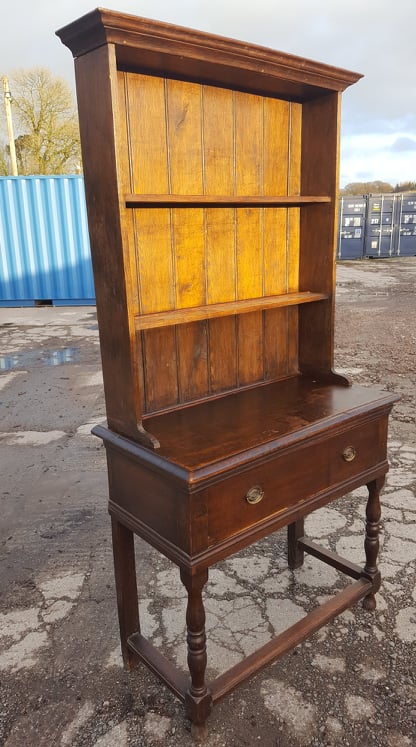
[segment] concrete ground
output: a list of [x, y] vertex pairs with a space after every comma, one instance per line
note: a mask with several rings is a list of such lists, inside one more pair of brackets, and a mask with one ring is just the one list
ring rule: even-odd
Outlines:
[[[90, 433], [91, 425], [105, 419], [95, 308], [0, 309], [1, 486], [0, 585], [0, 744], [9, 747], [127, 747], [162, 745], [180, 747], [193, 744], [181, 705], [144, 666], [127, 675], [121, 668], [108, 515], [106, 510], [107, 482], [104, 448]], [[391, 418], [389, 449], [391, 468], [384, 493], [381, 562], [383, 581], [376, 613], [367, 613], [357, 605], [217, 704], [210, 719], [206, 747], [293, 747], [325, 745], [403, 747], [416, 744], [416, 440], [415, 425], [416, 357], [415, 300], [416, 258], [339, 263], [335, 366], [357, 381], [397, 391], [402, 397]], [[211, 569], [206, 595], [209, 672], [215, 675], [248, 654], [343, 584], [338, 572], [308, 557], [303, 568], [290, 573], [285, 560], [285, 532], [280, 532]], [[184, 596], [175, 567], [138, 539], [136, 548], [143, 631], [173, 660], [185, 668]], [[365, 490], [361, 489], [308, 517], [307, 534], [355, 561], [362, 562]]]

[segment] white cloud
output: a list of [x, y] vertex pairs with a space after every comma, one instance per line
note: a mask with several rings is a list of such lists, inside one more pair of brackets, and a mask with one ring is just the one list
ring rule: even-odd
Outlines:
[[[341, 185], [358, 181], [370, 181], [376, 179], [390, 183], [393, 187], [399, 182], [416, 179], [416, 138], [410, 138], [404, 133], [399, 132], [393, 133], [374, 132], [376, 133], [346, 135], [342, 138], [341, 157]], [[395, 146], [400, 142], [408, 144], [408, 149], [399, 149]]]
[[[388, 0], [349, 0], [348, 4], [329, 0], [293, 0], [285, 4], [272, 0], [177, 0], [112, 0], [107, 4], [114, 10], [141, 15], [271, 47], [363, 73], [365, 78], [345, 92], [343, 104], [343, 158], [342, 171], [346, 180], [358, 172], [395, 183], [416, 178], [416, 160], [397, 150], [394, 155], [381, 147], [378, 151], [374, 144], [390, 133], [394, 138], [416, 137], [416, 115], [414, 105], [416, 94], [416, 78], [414, 74], [414, 30], [416, 23], [416, 3], [412, 0], [401, 0], [396, 10]], [[20, 0], [7, 6], [7, 33], [3, 35], [0, 51], [0, 75], [19, 67], [45, 66], [74, 83], [73, 61], [70, 53], [55, 36], [56, 30], [93, 9], [96, 4], [91, 0], [62, 0], [58, 3], [51, 0]]]

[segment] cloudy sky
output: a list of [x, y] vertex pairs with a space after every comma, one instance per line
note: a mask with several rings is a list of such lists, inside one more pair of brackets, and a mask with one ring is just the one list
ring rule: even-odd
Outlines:
[[[178, 24], [263, 45], [362, 73], [365, 78], [344, 93], [343, 110], [341, 169], [341, 186], [354, 181], [384, 180], [393, 185], [416, 178], [416, 0], [400, 0], [396, 3], [386, 0], [201, 0], [109, 0], [103, 5], [112, 9]], [[14, 69], [45, 66], [74, 85], [73, 63], [70, 52], [54, 34], [56, 30], [96, 7], [93, 0], [11, 0], [3, 11], [2, 36], [0, 48], [0, 75], [10, 75]]]

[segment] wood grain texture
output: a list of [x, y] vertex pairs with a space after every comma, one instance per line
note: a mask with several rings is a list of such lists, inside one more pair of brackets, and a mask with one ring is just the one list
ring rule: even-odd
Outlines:
[[[291, 111], [291, 103], [267, 98], [263, 103], [264, 119], [264, 140], [265, 144], [263, 184], [265, 194], [281, 193], [289, 194], [290, 123]], [[279, 294], [283, 297], [288, 293], [288, 211], [279, 209], [264, 210], [264, 291], [266, 295]], [[287, 353], [288, 349], [288, 333], [287, 310], [276, 308], [264, 312], [264, 376], [266, 380], [272, 380], [287, 375], [288, 371]]]
[[[75, 65], [78, 105], [85, 177], [85, 185], [93, 267], [95, 282], [107, 416], [110, 427], [120, 433], [135, 438], [137, 434], [137, 423], [142, 415], [138, 407], [142, 397], [138, 382], [133, 373], [135, 364], [134, 297], [131, 302], [131, 266], [126, 228], [123, 223], [125, 215], [119, 207], [119, 166], [126, 172], [125, 136], [122, 129], [117, 128], [120, 123], [119, 109], [123, 109], [123, 99], [118, 94], [116, 63], [114, 49], [103, 47], [78, 60]], [[129, 182], [124, 178], [120, 186], [123, 192]], [[96, 147], [101, 155], [96, 158]]]
[[[204, 86], [203, 93], [204, 191], [205, 195], [216, 194], [235, 195], [234, 116], [234, 96], [232, 91]], [[206, 247], [206, 280], [207, 302], [209, 305], [235, 301], [237, 292], [236, 281], [236, 213], [235, 209], [207, 208], [205, 213]], [[218, 317], [209, 320], [209, 372], [210, 392], [214, 394], [226, 390], [230, 390], [237, 386], [237, 329], [235, 319]]]
[[285, 307], [314, 302], [323, 300], [327, 298], [325, 294], [305, 292], [300, 293], [283, 293], [278, 295], [232, 301], [221, 303], [213, 303], [208, 305], [189, 308], [184, 308], [151, 314], [144, 314], [136, 315], [136, 328], [141, 330], [188, 323], [206, 319], [218, 319], [232, 315], [239, 315], [262, 310], [268, 310], [280, 307]]
[[[166, 83], [166, 105], [170, 184], [170, 191], [188, 193], [201, 193], [203, 188], [202, 132], [202, 92], [200, 86], [181, 81], [168, 81]], [[204, 210], [196, 208], [191, 208], [185, 212], [174, 208], [172, 212], [172, 244], [175, 272], [175, 308], [185, 308], [206, 302]], [[177, 369], [179, 402], [185, 402], [208, 394], [207, 343], [206, 325], [202, 322], [191, 326], [180, 327], [176, 332], [178, 365]]]
[[[339, 94], [328, 94], [320, 100], [303, 105], [302, 110], [302, 158], [301, 179], [302, 189], [307, 190], [312, 183], [333, 197], [333, 207], [322, 205], [316, 206], [313, 211], [310, 206], [305, 206], [301, 214], [301, 238], [300, 289], [315, 290], [318, 286], [324, 292], [328, 292], [329, 299], [318, 309], [302, 311], [300, 315], [299, 344], [300, 369], [306, 371], [331, 369], [333, 362], [333, 335], [335, 268], [335, 258], [337, 215], [334, 208], [337, 202], [339, 163], [340, 101]], [[317, 350], [312, 339], [318, 328], [320, 332], [322, 343]]]
[[[339, 135], [339, 91], [358, 76], [255, 46], [98, 9], [59, 33], [77, 54], [78, 96], [109, 429], [98, 425], [94, 431], [106, 444], [121, 639], [127, 665], [139, 657], [184, 701], [194, 736], [202, 737], [212, 703], [267, 663], [285, 652], [364, 595], [366, 608], [373, 608], [380, 581], [377, 563], [380, 510], [379, 493], [387, 468], [387, 421], [395, 396], [362, 387], [347, 387], [344, 378], [332, 374], [334, 261]], [[305, 550], [358, 580], [213, 682], [213, 695], [204, 679], [207, 660], [203, 590], [210, 565], [289, 524], [289, 564], [298, 566]], [[186, 617], [190, 682], [186, 690], [183, 676], [144, 640], [139, 631], [132, 531], [138, 534], [178, 565], [188, 594]], [[365, 483], [369, 488], [365, 545], [366, 563], [363, 570], [302, 538], [304, 516]], [[254, 485], [261, 500], [249, 501]]]
[[128, 637], [135, 633], [140, 633], [140, 628], [134, 546], [134, 533], [124, 526], [114, 518], [112, 518], [112, 539], [114, 566], [114, 571], [117, 600], [121, 646], [124, 665], [127, 670], [132, 670], [138, 661], [137, 657], [128, 646]]
[[[147, 413], [261, 381], [280, 378], [298, 371], [297, 310], [269, 309], [270, 297], [282, 296], [273, 306], [297, 304], [299, 259], [299, 207], [304, 197], [300, 195], [301, 111], [300, 105], [182, 81], [160, 79], [140, 74], [123, 74], [130, 170], [131, 199], [136, 252], [137, 290], [140, 312], [136, 317], [136, 328], [146, 331], [136, 357], [143, 360], [136, 377], [146, 393], [144, 408]], [[173, 326], [164, 337], [165, 345], [158, 362], [147, 355], [155, 350], [161, 337], [152, 338], [152, 327]], [[165, 395], [158, 395], [160, 371], [168, 372]], [[305, 197], [305, 204], [327, 202], [328, 196]], [[273, 200], [276, 194], [280, 195], [278, 206], [265, 208], [261, 200]], [[207, 201], [218, 195], [222, 198], [215, 208]], [[245, 200], [245, 206], [234, 207], [233, 200]], [[308, 302], [313, 298], [305, 294], [298, 302]], [[237, 312], [238, 319], [223, 318]], [[152, 144], [152, 132], [159, 132]], [[234, 355], [223, 355], [228, 348]]]
[[[283, 380], [252, 387], [232, 394], [201, 402], [185, 409], [149, 416], [146, 420], [147, 428], [156, 435], [161, 444], [160, 455], [193, 470], [209, 463], [219, 461], [281, 439], [296, 440], [296, 434], [311, 426], [323, 431], [331, 425], [335, 428], [338, 419], [359, 417], [367, 409], [384, 408], [391, 400], [391, 395], [363, 387], [335, 386], [328, 382], [321, 382], [313, 378], [295, 376]], [[376, 428], [373, 437], [374, 442], [386, 445], [386, 432], [379, 434]], [[325, 471], [330, 470], [330, 464], [326, 464]], [[326, 453], [321, 458], [328, 461]]]
[[[263, 103], [261, 98], [235, 92], [235, 129], [236, 189], [237, 194], [261, 194], [263, 190]], [[242, 299], [262, 296], [264, 289], [263, 238], [263, 216], [261, 211], [248, 208], [237, 210], [236, 244], [237, 248], [237, 298]], [[261, 312], [254, 312], [250, 315], [238, 318], [238, 379], [240, 386], [263, 380], [263, 318]]]
[[170, 206], [193, 207], [275, 207], [298, 206], [309, 204], [331, 203], [331, 198], [321, 195], [282, 195], [278, 194], [270, 195], [239, 195], [217, 194], [213, 192], [201, 195], [171, 194], [125, 194], [126, 206], [132, 208], [137, 206], [146, 207]]

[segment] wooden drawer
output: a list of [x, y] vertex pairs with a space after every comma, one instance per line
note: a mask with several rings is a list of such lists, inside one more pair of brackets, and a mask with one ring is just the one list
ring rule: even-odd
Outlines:
[[[325, 490], [354, 478], [384, 460], [386, 455], [386, 418], [381, 418], [327, 437], [320, 437], [291, 447], [278, 453], [268, 461], [225, 480], [206, 490], [208, 521], [208, 540], [210, 546], [279, 513], [283, 510]], [[247, 497], [261, 498], [258, 503], [249, 503]]]

